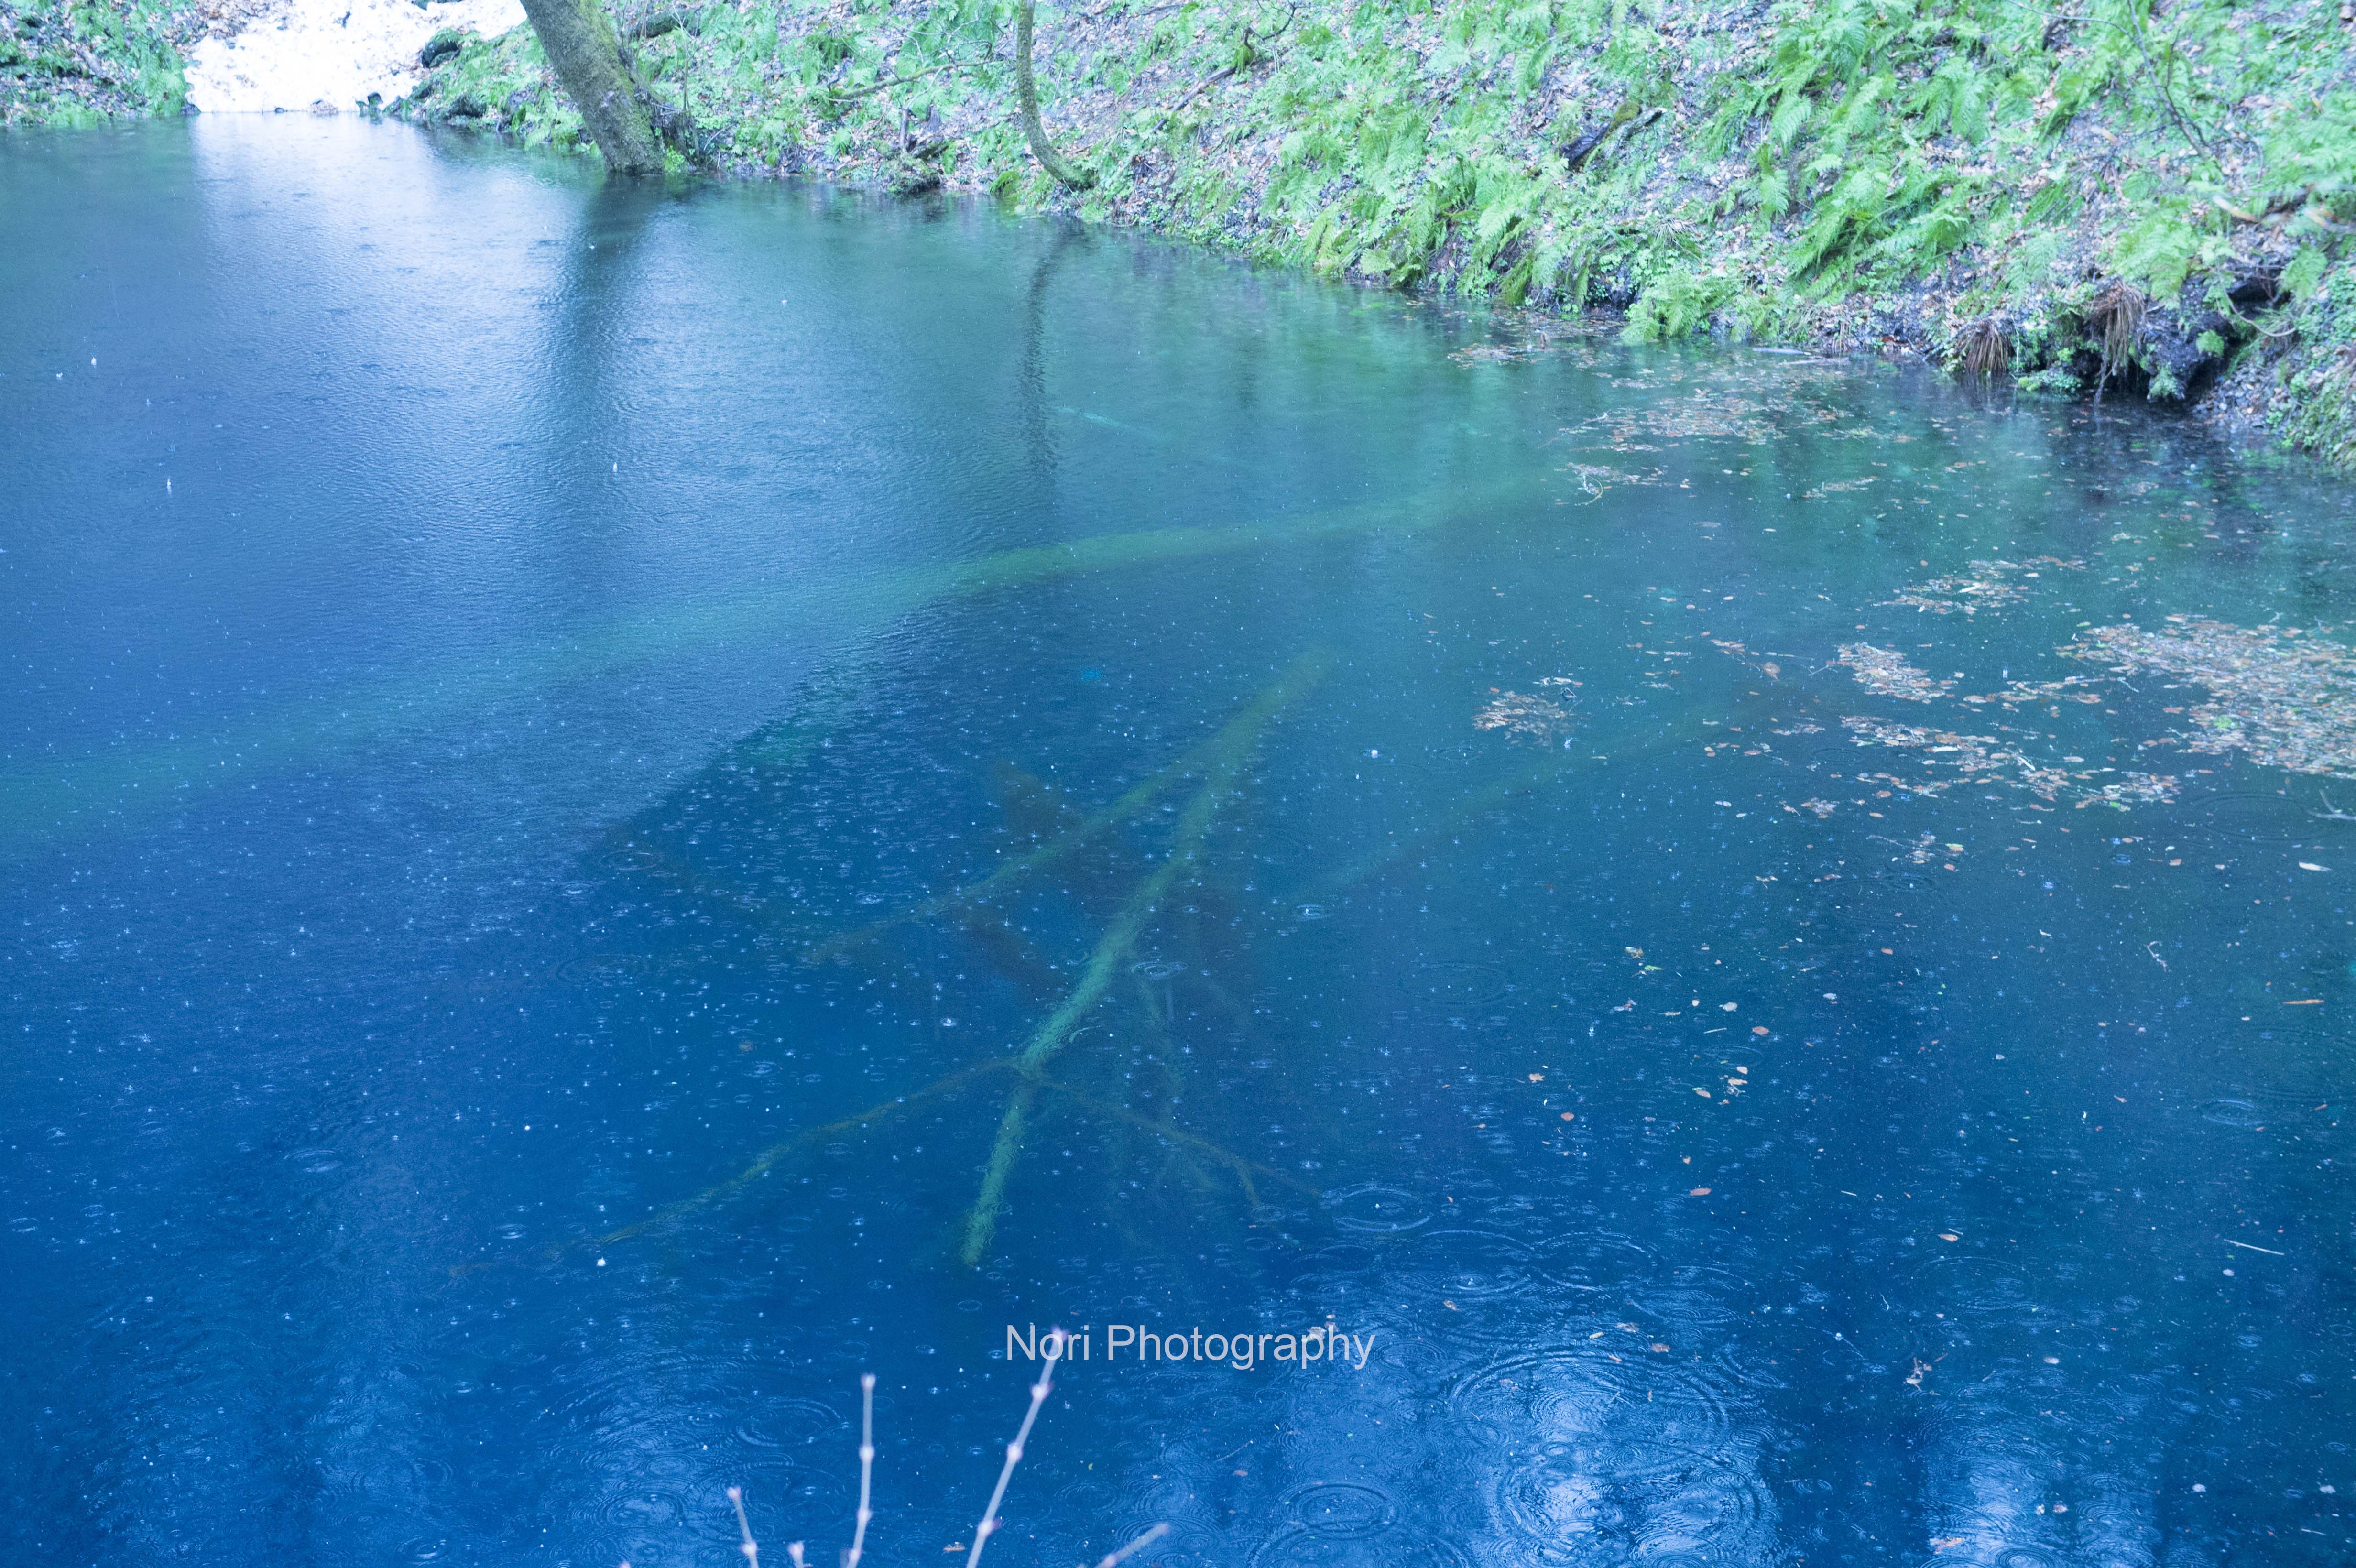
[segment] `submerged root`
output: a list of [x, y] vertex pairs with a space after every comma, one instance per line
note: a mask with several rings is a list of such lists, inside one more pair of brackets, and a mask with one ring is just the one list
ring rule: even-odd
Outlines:
[[[538, 1254], [545, 1262], [584, 1248], [604, 1248], [669, 1229], [698, 1211], [731, 1199], [784, 1162], [820, 1142], [869, 1125], [991, 1076], [1021, 1070], [1012, 1059], [995, 1059], [950, 1072], [923, 1087], [840, 1119], [803, 1130], [766, 1147], [737, 1173], [689, 1197], [678, 1200], [639, 1221], [601, 1234], [552, 1244]], [[1003, 1148], [1008, 1162], [994, 1184], [985, 1175], [984, 1191], [1002, 1193], [1039, 1091], [1064, 1096], [1081, 1110], [1135, 1128], [1226, 1168], [1234, 1175], [1248, 1201], [1258, 1203], [1256, 1178], [1314, 1197], [1318, 1189], [1282, 1172], [1247, 1158], [1209, 1139], [1149, 1117], [1042, 1073], [1029, 1078], [1011, 1098], [992, 1161]], [[492, 1262], [452, 1266], [455, 1277], [496, 1265]]]

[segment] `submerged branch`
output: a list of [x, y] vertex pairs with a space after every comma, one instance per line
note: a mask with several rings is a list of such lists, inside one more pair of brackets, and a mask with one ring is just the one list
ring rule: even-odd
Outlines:
[[[1069, 1042], [1080, 1020], [1102, 999], [1120, 965], [1127, 959], [1153, 909], [1193, 867], [1196, 849], [1221, 786], [1232, 773], [1225, 773], [1204, 786], [1182, 822], [1178, 840], [1166, 859], [1136, 890], [1100, 940], [1077, 984], [1032, 1036], [1012, 1064], [1027, 1078], [1035, 1077]], [[1011, 1095], [977, 1200], [968, 1218], [960, 1256], [969, 1266], [978, 1265], [993, 1238], [1005, 1188], [1018, 1157], [1033, 1085], [1025, 1082]]]
[[[1152, 1123], [1045, 1076], [1044, 1067], [1067, 1044], [1082, 1017], [1100, 1000], [1159, 900], [1191, 869], [1219, 798], [1230, 790], [1261, 730], [1273, 716], [1324, 677], [1331, 656], [1314, 652], [1303, 656], [1210, 741], [1165, 772], [1174, 778], [1183, 763], [1198, 760], [1207, 764], [1205, 782], [1182, 820], [1171, 853], [1133, 893], [1099, 945], [1079, 982], [1015, 1057], [992, 1059], [950, 1073], [919, 1089], [838, 1120], [800, 1131], [766, 1147], [736, 1174], [614, 1232], [552, 1245], [541, 1255], [551, 1260], [584, 1247], [612, 1245], [669, 1225], [735, 1194], [791, 1156], [819, 1140], [859, 1127], [995, 1072], [1015, 1072], [1024, 1079], [1010, 1098], [983, 1185], [982, 1197], [966, 1228], [969, 1262], [987, 1248], [1038, 1090], [1052, 1089], [1100, 1114], [1133, 1122], [1229, 1165], [1250, 1191], [1251, 1162], [1193, 1135]], [[454, 1266], [454, 1275], [489, 1265]]]
[[[1002, 1059], [994, 1059], [950, 1073], [924, 1087], [834, 1122], [805, 1129], [766, 1148], [740, 1172], [690, 1197], [673, 1201], [644, 1219], [604, 1234], [550, 1245], [541, 1255], [550, 1260], [583, 1247], [615, 1244], [667, 1225], [700, 1209], [734, 1195], [798, 1150], [815, 1141], [859, 1127], [984, 1076], [1009, 1070], [1013, 1064]], [[468, 1272], [463, 1267], [453, 1269], [454, 1274]]]
[[[1131, 893], [1101, 937], [1073, 990], [1032, 1035], [1012, 1064], [1028, 1079], [1035, 1080], [1069, 1042], [1082, 1019], [1100, 1002], [1164, 896], [1194, 870], [1217, 805], [1232, 790], [1261, 727], [1274, 713], [1323, 677], [1332, 660], [1321, 653], [1304, 656], [1248, 709], [1257, 721], [1236, 731], [1181, 819], [1166, 859]], [[1012, 1096], [975, 1205], [969, 1216], [960, 1256], [969, 1266], [978, 1265], [993, 1239], [1006, 1184], [1017, 1159], [1033, 1086], [1027, 1082]]]
[[1041, 1086], [1067, 1097], [1082, 1109], [1132, 1125], [1154, 1136], [1163, 1138], [1200, 1153], [1229, 1168], [1237, 1178], [1248, 1200], [1256, 1204], [1259, 1201], [1253, 1180], [1254, 1173], [1307, 1196], [1322, 1198], [1322, 1190], [1284, 1172], [1251, 1160], [1212, 1141], [1090, 1094], [1054, 1078], [1041, 1078]]
[[1293, 675], [1261, 695], [1214, 734], [1050, 842], [1004, 862], [983, 878], [866, 926], [831, 938], [807, 950], [803, 963], [822, 963], [864, 945], [887, 930], [984, 902], [1022, 876], [1056, 865], [1144, 810], [1179, 781], [1219, 765], [1221, 761], [1248, 744], [1274, 712], [1291, 699], [1290, 683], [1306, 667], [1296, 664]]

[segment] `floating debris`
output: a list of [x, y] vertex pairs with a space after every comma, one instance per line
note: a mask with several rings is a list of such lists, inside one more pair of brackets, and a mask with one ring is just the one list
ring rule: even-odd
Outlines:
[[1851, 669], [1859, 684], [1876, 695], [1914, 701], [1931, 701], [1952, 694], [1954, 681], [1941, 680], [1905, 662], [1899, 654], [1867, 644], [1841, 645], [1837, 661]]
[[2073, 676], [2054, 681], [2040, 682], [2010, 681], [2005, 690], [1992, 694], [1965, 696], [1960, 700], [1974, 705], [1998, 703], [2010, 707], [2038, 702], [2055, 703], [2067, 700], [2086, 704], [2099, 704], [2104, 700], [2104, 695], [2085, 688], [2110, 684], [2108, 677]]
[[1852, 716], [1842, 720], [1857, 743], [1918, 751], [1928, 767], [1954, 769], [1954, 776], [1908, 780], [1888, 773], [1860, 773], [1858, 781], [1886, 784], [1892, 791], [1915, 795], [1938, 795], [1960, 783], [2024, 788], [2049, 801], [2075, 800], [2081, 806], [2102, 803], [2123, 806], [2131, 802], [2163, 802], [2176, 798], [2179, 781], [2170, 776], [2127, 771], [2107, 784], [2095, 782], [2101, 774], [2119, 772], [2109, 768], [2075, 770], [2040, 763], [2018, 745], [1994, 738]]
[[1969, 561], [1967, 573], [1944, 576], [1901, 589], [1896, 598], [1883, 603], [1944, 614], [1960, 612], [1970, 616], [1982, 607], [1995, 607], [2026, 599], [2027, 592], [2015, 578], [2036, 579], [2046, 570], [2083, 571], [2084, 561], [2044, 556], [2016, 562], [2002, 560]]
[[1615, 485], [1644, 485], [1666, 483], [1666, 470], [1663, 468], [1645, 470], [1620, 470], [1606, 465], [1574, 462], [1566, 465], [1565, 471], [1572, 476], [1587, 495], [1599, 497], [1608, 489]]
[[1537, 331], [1512, 341], [1490, 342], [1468, 346], [1451, 352], [1447, 357], [1462, 366], [1515, 364], [1532, 361], [1554, 352], [1556, 347], [1553, 336]]
[[1808, 402], [1773, 402], [1704, 389], [1688, 396], [1640, 406], [1616, 408], [1571, 428], [1574, 434], [1594, 431], [1608, 437], [1610, 449], [1623, 452], [1661, 450], [1657, 443], [1700, 438], [1733, 439], [1759, 444], [1783, 434], [1785, 423], [1796, 421], [1815, 424], [1837, 422], [1837, 411]]
[[1837, 808], [1837, 803], [1820, 798], [1812, 798], [1801, 802], [1801, 808], [1813, 813], [1820, 819], [1830, 816]]
[[1879, 475], [1869, 475], [1853, 480], [1829, 482], [1809, 488], [1802, 493], [1802, 500], [1822, 499], [1828, 495], [1858, 491], [1867, 488], [1878, 481]]
[[2202, 618], [2171, 614], [2167, 632], [2147, 632], [2130, 624], [2089, 630], [2059, 652], [2085, 660], [2115, 660], [2118, 674], [2161, 673], [2206, 686], [2212, 699], [2185, 710], [2192, 729], [2176, 738], [2187, 750], [2212, 755], [2242, 750], [2261, 764], [2326, 777], [2356, 778], [2356, 650], [2312, 636], [2300, 627], [2242, 627]]
[[1599, 336], [1595, 325], [1531, 313], [1497, 313], [1485, 321], [1486, 339], [1452, 351], [1448, 357], [1457, 364], [1466, 366], [1521, 363], [1551, 355], [1562, 356], [1583, 367], [1592, 365], [1595, 356], [1583, 341]]
[[[1750, 649], [1742, 642], [1706, 638], [1711, 645], [1772, 680], [1780, 680], [1783, 666], [1778, 661], [1794, 658], [1794, 655], [1765, 653]], [[1792, 731], [1777, 731], [1776, 733], [1803, 732], [1820, 728], [1804, 723], [1800, 730]]]
[[[1511, 691], [1501, 692], [1473, 716], [1476, 729], [1504, 731], [1509, 740], [1548, 741], [1569, 730], [1576, 720], [1569, 705], [1577, 701], [1576, 693], [1559, 689], [1557, 696], [1527, 695]], [[1539, 686], [1564, 688], [1580, 684], [1568, 677], [1553, 677], [1541, 679]]]

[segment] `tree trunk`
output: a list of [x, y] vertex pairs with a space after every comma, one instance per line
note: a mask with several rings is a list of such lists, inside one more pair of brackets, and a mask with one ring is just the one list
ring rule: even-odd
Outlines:
[[1029, 146], [1041, 165], [1058, 182], [1075, 189], [1086, 189], [1094, 183], [1094, 176], [1073, 168], [1054, 150], [1040, 117], [1033, 64], [1034, 0], [1019, 0], [1016, 16], [1016, 81], [1020, 109]]
[[630, 174], [659, 173], [664, 165], [663, 150], [637, 93], [637, 85], [622, 59], [615, 28], [600, 0], [522, 0], [527, 16], [566, 94], [571, 98], [611, 171]]

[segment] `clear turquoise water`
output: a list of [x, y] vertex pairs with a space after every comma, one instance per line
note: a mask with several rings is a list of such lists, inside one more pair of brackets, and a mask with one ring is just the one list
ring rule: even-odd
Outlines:
[[[1473, 320], [1100, 232], [790, 188], [601, 191], [574, 165], [307, 118], [0, 140], [0, 560], [8, 690], [0, 750], [6, 1115], [0, 1121], [0, 1436], [15, 1554], [37, 1562], [721, 1563], [739, 1484], [766, 1548], [849, 1540], [860, 1371], [877, 1373], [874, 1562], [932, 1563], [971, 1536], [1031, 1371], [1006, 1360], [1007, 1325], [1089, 1328], [1040, 1418], [990, 1561], [1078, 1563], [1163, 1520], [1167, 1563], [2225, 1565], [2347, 1562], [2356, 1397], [2346, 1144], [2356, 785], [2183, 747], [2202, 688], [2056, 654], [2085, 632], [2179, 614], [2356, 641], [2345, 483], [2139, 411], [2032, 402], [1896, 370]], [[1269, 1336], [1331, 1320], [1365, 1347], [1364, 1366], [1105, 1361], [1108, 1326]], [[2012, 761], [1958, 783], [1951, 752], [1860, 742], [1859, 718], [1985, 736], [2075, 776], [2038, 795]], [[2011, 596], [1939, 614], [1893, 597], [1997, 559]], [[1922, 702], [1859, 682], [1860, 644], [1954, 687]], [[2089, 801], [2135, 770], [2176, 779], [2172, 801]], [[2033, 705], [1963, 699], [2078, 676]]]

